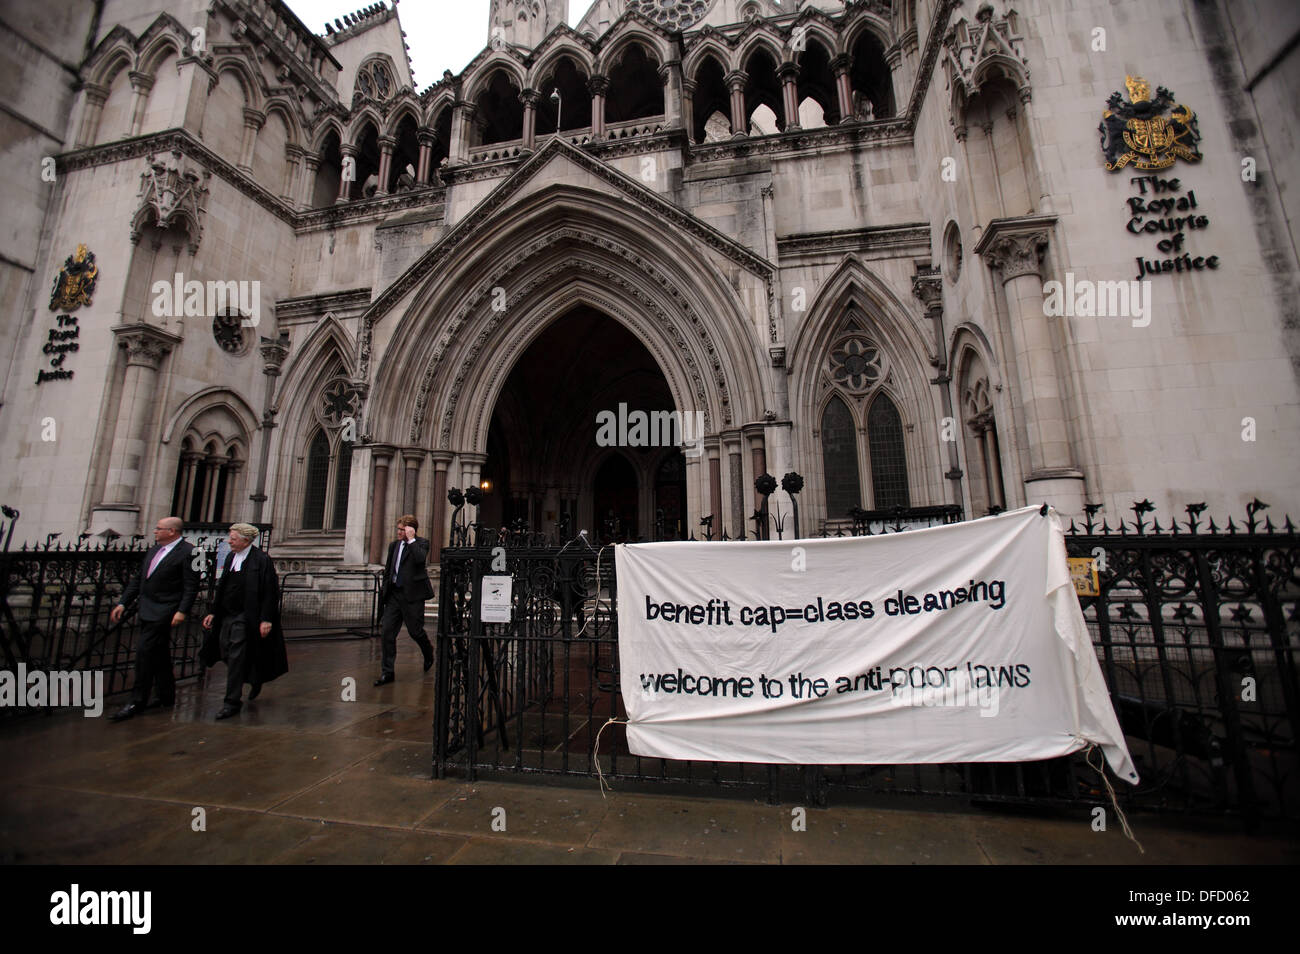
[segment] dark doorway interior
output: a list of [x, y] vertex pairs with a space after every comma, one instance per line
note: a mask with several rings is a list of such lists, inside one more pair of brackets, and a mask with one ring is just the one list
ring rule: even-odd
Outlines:
[[541, 333], [516, 362], [498, 398], [490, 426], [483, 477], [491, 486], [480, 516], [485, 525], [521, 526], [550, 533], [566, 518], [569, 535], [585, 528], [592, 542], [631, 541], [656, 539], [656, 513], [662, 499], [679, 510], [683, 527], [685, 511], [685, 469], [664, 484], [659, 472], [666, 456], [681, 456], [659, 432], [648, 433], [643, 440], [598, 441], [598, 414], [675, 411], [668, 384], [652, 355], [636, 336], [615, 319], [583, 305], [566, 313]]

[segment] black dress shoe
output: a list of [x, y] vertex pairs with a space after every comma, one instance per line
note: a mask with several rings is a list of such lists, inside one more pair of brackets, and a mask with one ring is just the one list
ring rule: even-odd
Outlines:
[[241, 709], [225, 704], [216, 716], [216, 720], [222, 720], [238, 715]]
[[254, 682], [248, 697], [251, 700], [256, 699], [260, 693], [263, 684], [260, 682]]
[[426, 673], [431, 669], [434, 663], [434, 655], [430, 652], [426, 652], [423, 661], [423, 668]]
[[374, 686], [382, 686], [394, 682], [395, 677], [391, 675], [386, 676], [382, 676], [373, 683]]
[[129, 703], [117, 712], [110, 716], [110, 721], [114, 722], [118, 722], [126, 720], [141, 712], [144, 706], [134, 703]]

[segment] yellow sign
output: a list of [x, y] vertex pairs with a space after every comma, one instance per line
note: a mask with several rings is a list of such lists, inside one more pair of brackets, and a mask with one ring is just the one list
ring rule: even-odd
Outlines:
[[1067, 560], [1076, 594], [1080, 596], [1100, 596], [1099, 578], [1096, 566], [1096, 560], [1092, 558], [1083, 558], [1069, 557]]

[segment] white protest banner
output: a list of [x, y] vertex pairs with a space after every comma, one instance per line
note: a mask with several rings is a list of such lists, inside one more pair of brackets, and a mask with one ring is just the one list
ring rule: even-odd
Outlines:
[[1032, 507], [965, 523], [865, 538], [620, 545], [616, 548], [621, 689], [628, 716], [628, 744], [633, 754], [678, 759], [806, 764], [865, 764], [1034, 760], [1062, 756], [1096, 742], [1119, 777], [1136, 785], [1138, 778], [1110, 701], [1071, 580], [1058, 515]]

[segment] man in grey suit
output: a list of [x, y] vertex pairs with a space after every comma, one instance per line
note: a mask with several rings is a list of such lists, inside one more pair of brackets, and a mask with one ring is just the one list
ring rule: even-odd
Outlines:
[[430, 544], [429, 540], [417, 536], [418, 522], [414, 516], [408, 514], [397, 518], [398, 539], [392, 543], [388, 552], [381, 595], [383, 610], [381, 629], [382, 658], [380, 678], [373, 685], [381, 686], [395, 681], [396, 634], [404, 622], [411, 637], [421, 649], [425, 673], [433, 664], [433, 650], [424, 628], [424, 603], [434, 595], [426, 567]]
[[138, 572], [134, 575], [123, 593], [121, 601], [110, 612], [110, 622], [119, 623], [132, 603], [138, 599], [138, 613], [141, 626], [136, 652], [135, 681], [131, 702], [112, 716], [111, 721], [121, 721], [130, 718], [146, 708], [153, 685], [157, 683], [158, 704], [166, 709], [174, 705], [175, 687], [171, 653], [171, 635], [174, 628], [184, 623], [196, 599], [199, 585], [199, 575], [193, 564], [194, 547], [182, 538], [183, 523], [179, 517], [166, 517], [159, 520], [154, 530], [155, 544], [144, 555]]

